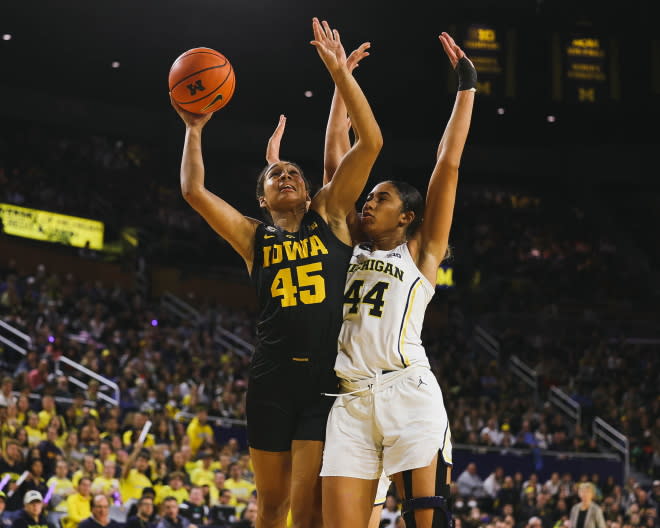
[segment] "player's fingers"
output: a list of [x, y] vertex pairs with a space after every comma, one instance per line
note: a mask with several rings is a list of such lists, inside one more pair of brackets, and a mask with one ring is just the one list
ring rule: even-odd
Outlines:
[[322, 21], [322, 24], [324, 32], [326, 38], [332, 38], [332, 31], [327, 21], [323, 20], [325, 21]]
[[319, 21], [318, 18], [314, 17], [313, 20], [312, 24], [314, 36], [314, 40], [318, 41], [321, 39], [322, 35], [322, 29]]

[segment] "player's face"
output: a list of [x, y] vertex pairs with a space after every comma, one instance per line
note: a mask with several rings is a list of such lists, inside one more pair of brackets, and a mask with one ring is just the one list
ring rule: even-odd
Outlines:
[[305, 182], [298, 168], [294, 165], [287, 162], [276, 162], [268, 169], [264, 182], [264, 195], [261, 200], [261, 205], [273, 209], [295, 206], [305, 204], [308, 198]]
[[375, 186], [368, 195], [362, 209], [362, 213], [360, 222], [363, 231], [372, 238], [385, 233], [393, 231], [402, 226], [405, 217], [402, 211], [403, 203], [399, 196], [397, 189], [391, 184], [387, 182], [382, 182]]

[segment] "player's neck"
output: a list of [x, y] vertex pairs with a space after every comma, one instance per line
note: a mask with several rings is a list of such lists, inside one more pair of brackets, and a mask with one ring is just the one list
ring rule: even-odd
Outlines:
[[289, 232], [297, 232], [300, 228], [301, 222], [306, 212], [305, 208], [296, 207], [298, 208], [282, 211], [270, 211], [273, 220], [273, 224], [280, 229]]
[[372, 238], [369, 242], [373, 251], [379, 250], [384, 251], [392, 250], [397, 247], [406, 242], [406, 238], [402, 234], [397, 232], [398, 233], [390, 233], [384, 234], [378, 237]]

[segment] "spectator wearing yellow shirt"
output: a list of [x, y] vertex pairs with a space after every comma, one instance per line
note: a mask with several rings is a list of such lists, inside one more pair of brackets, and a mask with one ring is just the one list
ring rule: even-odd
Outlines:
[[120, 489], [122, 501], [125, 503], [132, 499], [138, 500], [141, 497], [143, 488], [148, 487], [153, 487], [153, 484], [148, 475], [150, 468], [149, 462], [150, 456], [148, 452], [143, 450], [143, 442], [136, 443], [130, 456], [123, 465], [122, 472], [122, 477], [120, 481]]
[[202, 446], [206, 445], [212, 447], [215, 443], [213, 430], [208, 423], [208, 414], [206, 408], [201, 406], [197, 408], [196, 416], [189, 423], [186, 430], [186, 434], [189, 439], [189, 444], [192, 451], [192, 455], [194, 456]]
[[91, 485], [91, 479], [83, 475], [78, 485], [78, 491], [67, 498], [66, 503], [67, 514], [62, 519], [62, 524], [63, 528], [77, 528], [80, 522], [91, 516], [91, 495], [90, 491]]
[[92, 482], [98, 475], [97, 467], [96, 465], [94, 456], [90, 454], [84, 454], [82, 461], [82, 467], [78, 470], [73, 473], [72, 478], [73, 485], [77, 487], [81, 478], [85, 476], [89, 478]]
[[31, 447], [37, 446], [46, 436], [43, 432], [39, 427], [39, 419], [38, 414], [30, 410], [27, 415], [27, 422], [24, 428], [27, 434], [28, 438], [28, 445]]
[[106, 459], [103, 468], [102, 474], [98, 476], [92, 481], [91, 492], [93, 495], [102, 494], [111, 497], [116, 493], [119, 492], [119, 481], [116, 477], [116, 462], [110, 459]]
[[214, 471], [212, 467], [213, 459], [213, 454], [209, 451], [203, 451], [198, 454], [201, 462], [201, 466], [197, 467], [190, 472], [190, 479], [193, 485], [200, 486], [204, 484], [211, 484], [214, 479]]
[[236, 499], [237, 503], [237, 512], [241, 512], [253, 496], [256, 487], [254, 483], [243, 479], [240, 465], [235, 462], [231, 464], [229, 469], [230, 477], [226, 479], [224, 487], [231, 490], [233, 495]]
[[48, 487], [54, 486], [51, 501], [49, 502], [49, 506], [54, 506], [54, 510], [58, 512], [66, 512], [66, 501], [67, 497], [75, 493], [76, 490], [72, 482], [68, 477], [69, 466], [65, 460], [60, 460], [56, 462], [55, 471], [55, 475], [48, 479], [46, 483]]
[[170, 496], [175, 498], [179, 504], [189, 499], [189, 494], [187, 490], [184, 486], [184, 480], [185, 478], [183, 473], [179, 471], [175, 471], [170, 474], [168, 478], [168, 485], [162, 486], [157, 493], [154, 502], [157, 505], [162, 503], [166, 497]]
[[38, 428], [45, 432], [53, 417], [57, 416], [57, 411], [54, 398], [50, 395], [46, 395], [42, 397], [41, 404], [42, 408], [38, 415], [39, 420], [38, 423]]
[[[139, 437], [148, 419], [148, 415], [142, 411], [134, 411], [132, 418], [132, 426], [122, 434], [122, 442], [125, 448], [133, 445]], [[154, 436], [150, 431], [142, 444], [146, 447], [152, 447], [155, 443]]]

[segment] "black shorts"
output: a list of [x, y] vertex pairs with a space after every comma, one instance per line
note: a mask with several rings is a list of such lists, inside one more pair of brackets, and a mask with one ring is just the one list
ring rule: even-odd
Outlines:
[[246, 404], [248, 445], [253, 448], [268, 451], [277, 452], [290, 451], [292, 440], [302, 440], [325, 441], [327, 417], [334, 402], [334, 397], [322, 396], [322, 387], [309, 364], [304, 363], [278, 367], [268, 373], [256, 376], [251, 373], [248, 386]]

